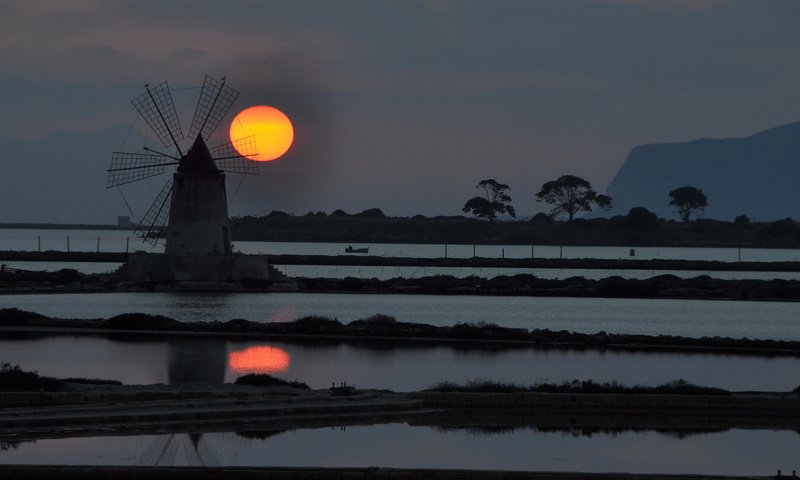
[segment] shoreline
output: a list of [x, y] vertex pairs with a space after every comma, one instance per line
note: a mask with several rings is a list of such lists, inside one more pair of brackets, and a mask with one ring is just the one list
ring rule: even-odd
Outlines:
[[[434, 258], [414, 257], [386, 257], [370, 255], [315, 255], [293, 254], [268, 254], [268, 258], [270, 265], [360, 266], [411, 267], [501, 268], [540, 269], [579, 269], [669, 271], [692, 271], [795, 272], [800, 271], [800, 261], [734, 261], [728, 262], [713, 260], [643, 259], [633, 258], [611, 259], [589, 258], [505, 258], [483, 257], [454, 258], [438, 257]], [[130, 253], [125, 252], [43, 251], [7, 251], [0, 251], [0, 261], [67, 262], [92, 262], [125, 263]]]
[[209, 322], [183, 322], [159, 315], [128, 313], [105, 319], [60, 319], [11, 308], [0, 309], [0, 333], [34, 336], [67, 335], [92, 335], [121, 337], [206, 335], [223, 338], [261, 338], [300, 343], [352, 343], [375, 342], [386, 344], [407, 345], [411, 344], [435, 346], [440, 345], [479, 349], [505, 349], [522, 348], [688, 353], [712, 353], [774, 357], [779, 356], [800, 356], [800, 341], [773, 340], [725, 337], [703, 337], [699, 338], [667, 335], [620, 334], [602, 331], [594, 333], [571, 332], [563, 330], [512, 328], [489, 323], [443, 326], [397, 321], [391, 316], [379, 314], [345, 324], [337, 320], [323, 317], [306, 317], [290, 322], [261, 323], [243, 319]]
[[222, 478], [237, 480], [332, 479], [365, 480], [585, 480], [749, 480], [765, 480], [790, 479], [797, 480], [798, 476], [782, 475], [775, 476], [683, 474], [612, 473], [556, 471], [552, 472], [530, 471], [443, 469], [429, 469], [366, 467], [341, 468], [331, 467], [152, 467], [71, 465], [0, 465], [0, 480], [13, 480], [17, 478], [54, 479], [77, 479], [96, 480], [112, 478], [117, 479], [139, 479], [168, 478], [174, 480], [216, 480]]
[[137, 435], [151, 433], [195, 433], [211, 431], [285, 430], [350, 425], [368, 425], [397, 422], [418, 426], [475, 431], [505, 429], [563, 430], [591, 432], [641, 430], [671, 431], [686, 434], [742, 428], [753, 429], [800, 430], [800, 394], [769, 392], [732, 393], [728, 395], [640, 393], [555, 393], [523, 392], [509, 393], [435, 392], [431, 391], [403, 392], [355, 389], [339, 395], [332, 389], [310, 390], [287, 387], [247, 387], [229, 384], [188, 384], [178, 385], [72, 386], [65, 392], [0, 392], [0, 440], [29, 441], [45, 438], [108, 435]]

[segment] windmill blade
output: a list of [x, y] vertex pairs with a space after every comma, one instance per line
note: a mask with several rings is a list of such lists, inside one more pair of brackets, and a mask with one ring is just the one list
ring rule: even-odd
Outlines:
[[225, 77], [220, 81], [206, 75], [198, 103], [189, 132], [189, 138], [195, 138], [198, 134], [202, 135], [203, 139], [208, 140], [226, 114], [237, 97], [239, 92], [225, 85]]
[[145, 242], [155, 246], [162, 235], [163, 228], [166, 224], [169, 217], [169, 210], [173, 185], [173, 181], [171, 177], [166, 183], [144, 216], [135, 233], [138, 236]]
[[253, 159], [257, 155], [256, 146], [256, 136], [250, 136], [239, 139], [210, 148], [209, 151], [218, 168], [226, 172], [255, 175], [259, 175], [258, 162]]
[[164, 156], [156, 154], [146, 154], [123, 152], [112, 152], [112, 162], [108, 170], [107, 188], [115, 187], [159, 175], [164, 172], [164, 166], [173, 165], [177, 163]]
[[147, 84], [145, 93], [135, 98], [131, 102], [142, 117], [167, 149], [175, 146], [180, 154], [182, 154], [177, 141], [183, 138], [183, 134], [167, 81], [151, 88]]

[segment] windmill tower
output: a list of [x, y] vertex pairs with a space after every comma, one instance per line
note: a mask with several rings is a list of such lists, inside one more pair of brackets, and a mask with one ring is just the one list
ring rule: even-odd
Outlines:
[[[210, 148], [205, 144], [229, 110], [239, 93], [225, 85], [225, 78], [218, 80], [206, 76], [186, 140], [166, 81], [152, 88], [146, 84], [144, 93], [132, 100], [134, 107], [164, 146], [170, 154], [145, 147], [146, 153], [113, 152], [106, 188], [116, 187], [163, 174], [169, 166], [175, 168], [137, 227], [137, 234], [146, 242], [155, 245], [162, 237], [166, 239], [165, 254], [135, 254], [130, 256], [127, 267], [129, 280], [228, 281], [238, 281], [246, 278], [267, 279], [268, 268], [265, 256], [234, 255], [231, 247], [225, 178], [225, 172], [244, 174], [258, 174], [257, 162], [251, 159], [256, 154], [254, 137], [239, 139]], [[188, 148], [182, 146], [187, 140], [192, 142]]]

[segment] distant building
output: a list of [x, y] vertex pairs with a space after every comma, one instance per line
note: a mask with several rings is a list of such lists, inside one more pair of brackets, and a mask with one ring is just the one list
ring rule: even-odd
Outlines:
[[118, 216], [117, 219], [117, 226], [120, 228], [135, 228], [136, 224], [132, 222], [129, 216]]

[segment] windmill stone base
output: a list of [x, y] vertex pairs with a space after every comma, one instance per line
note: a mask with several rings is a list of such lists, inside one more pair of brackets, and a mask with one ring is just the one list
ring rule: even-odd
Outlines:
[[177, 255], [137, 253], [129, 255], [126, 270], [126, 280], [132, 282], [163, 281], [196, 282], [240, 282], [244, 280], [270, 280], [270, 271], [267, 255]]

